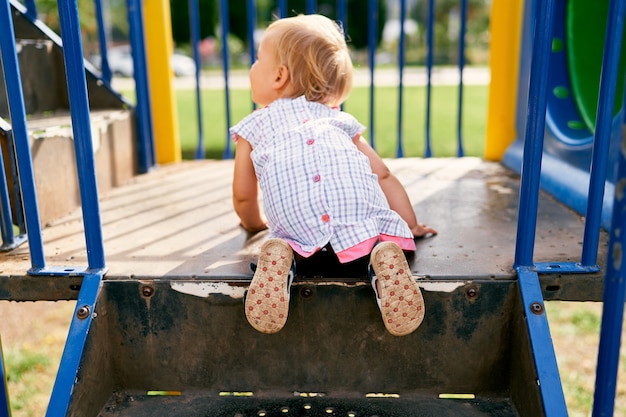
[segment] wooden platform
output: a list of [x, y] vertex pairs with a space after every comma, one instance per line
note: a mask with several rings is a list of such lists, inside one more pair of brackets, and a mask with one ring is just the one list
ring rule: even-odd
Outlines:
[[[100, 202], [108, 272], [105, 279], [219, 279], [248, 280], [251, 276], [250, 263], [255, 261], [258, 248], [267, 234], [248, 235], [240, 226], [231, 204], [232, 161], [187, 161], [180, 164], [159, 167], [149, 174], [136, 177], [126, 185], [113, 190]], [[408, 190], [419, 219], [439, 230], [439, 235], [417, 240], [417, 251], [410, 260], [413, 274], [434, 280], [511, 279], [515, 244], [519, 178], [498, 163], [485, 162], [476, 158], [448, 159], [435, 158], [429, 159], [407, 158], [386, 161]], [[576, 261], [580, 258], [583, 227], [580, 217], [548, 196], [541, 195], [535, 261]], [[43, 231], [47, 266], [87, 266], [81, 214], [80, 210], [48, 225]], [[552, 275], [542, 278], [546, 299], [601, 299], [602, 274], [567, 277]], [[16, 278], [25, 277], [30, 266], [27, 245], [0, 255], [0, 299], [20, 299]], [[359, 278], [365, 276], [365, 264], [357, 264], [340, 267], [323, 254], [312, 262], [298, 265], [299, 278]], [[601, 264], [606, 260], [606, 237], [603, 233], [599, 257]], [[26, 277], [27, 281], [43, 282], [41, 277]], [[46, 283], [43, 291], [61, 285]]]

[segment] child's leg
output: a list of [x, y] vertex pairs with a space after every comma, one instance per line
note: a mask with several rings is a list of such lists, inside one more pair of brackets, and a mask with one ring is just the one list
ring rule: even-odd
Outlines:
[[245, 312], [248, 322], [258, 331], [269, 334], [277, 332], [283, 328], [287, 319], [289, 305], [290, 289], [294, 274], [293, 261], [293, 252], [288, 243], [280, 239], [270, 239], [263, 244], [260, 251], [257, 267], [245, 299]]
[[370, 257], [371, 266], [373, 270], [372, 285], [377, 296], [377, 300], [385, 326], [390, 333], [397, 336], [407, 335], [414, 331], [422, 323], [424, 316], [424, 301], [419, 287], [412, 276], [407, 260], [400, 246], [392, 242], [382, 242], [374, 247]]

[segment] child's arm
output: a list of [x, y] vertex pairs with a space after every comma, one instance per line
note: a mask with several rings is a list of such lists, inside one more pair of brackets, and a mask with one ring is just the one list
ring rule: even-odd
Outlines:
[[361, 135], [356, 135], [353, 140], [358, 149], [368, 157], [372, 170], [378, 177], [379, 183], [386, 197], [391, 209], [395, 211], [406, 221], [415, 237], [420, 237], [429, 234], [438, 234], [437, 230], [418, 222], [407, 193], [398, 179], [393, 175], [380, 157]]
[[252, 149], [248, 141], [238, 136], [235, 158], [233, 181], [233, 203], [235, 211], [239, 217], [243, 228], [250, 232], [257, 232], [267, 228], [266, 221], [264, 217], [261, 213], [258, 201], [258, 184], [250, 154]]

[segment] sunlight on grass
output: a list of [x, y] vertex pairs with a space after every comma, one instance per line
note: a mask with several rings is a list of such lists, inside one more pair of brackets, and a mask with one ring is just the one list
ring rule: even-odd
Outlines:
[[12, 417], [41, 417], [45, 415], [67, 335], [75, 303], [71, 301], [50, 302], [46, 301], [17, 303], [6, 301], [0, 301], [0, 332], [4, 357]]
[[[602, 303], [586, 302], [565, 302], [551, 301], [546, 303], [546, 309], [548, 317], [564, 393], [570, 417], [585, 417], [591, 415], [592, 408], [599, 339], [599, 332], [602, 314]], [[618, 384], [614, 416], [626, 416], [626, 360], [626, 347], [622, 345]], [[626, 336], [626, 324], [622, 333], [622, 341]]]
[[[457, 126], [458, 88], [454, 86], [437, 86], [433, 88], [431, 115], [431, 142], [434, 156], [441, 157], [457, 156]], [[404, 156], [424, 157], [426, 130], [426, 89], [422, 87], [406, 87], [403, 94], [403, 103], [402, 140]], [[398, 89], [389, 87], [380, 87], [375, 90], [374, 101], [375, 105], [374, 114], [375, 146], [382, 157], [395, 157], [398, 144]], [[228, 139], [225, 106], [226, 96], [223, 90], [203, 90], [201, 94], [202, 102], [203, 140], [207, 158], [221, 159]], [[483, 156], [487, 105], [487, 86], [466, 86], [464, 91], [463, 130], [465, 152], [467, 156]], [[198, 139], [196, 98], [194, 90], [178, 90], [177, 95], [177, 104], [181, 145], [184, 159], [193, 158]], [[354, 88], [350, 97], [345, 104], [344, 110], [352, 114], [369, 129], [370, 125], [369, 108], [369, 88]], [[249, 90], [232, 90], [229, 97], [231, 112], [230, 126], [235, 124], [252, 111]], [[369, 133], [367, 129], [363, 135], [369, 139]]]

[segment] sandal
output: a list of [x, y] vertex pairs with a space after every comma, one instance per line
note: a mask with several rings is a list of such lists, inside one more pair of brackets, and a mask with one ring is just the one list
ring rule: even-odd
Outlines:
[[292, 250], [288, 243], [280, 239], [269, 239], [261, 247], [257, 266], [245, 298], [245, 311], [246, 317], [251, 326], [260, 332], [268, 334], [276, 333], [282, 329], [286, 322], [289, 308], [290, 290], [295, 274], [295, 263]]
[[[370, 256], [370, 279], [383, 320], [385, 326], [391, 335], [400, 336], [409, 334], [418, 328], [424, 318], [424, 301], [420, 289], [412, 275], [407, 261], [403, 251], [395, 242], [382, 242], [375, 246]], [[380, 282], [380, 295], [378, 288], [378, 282]]]

